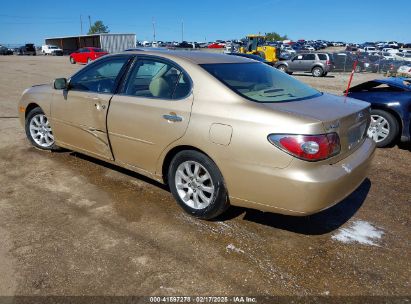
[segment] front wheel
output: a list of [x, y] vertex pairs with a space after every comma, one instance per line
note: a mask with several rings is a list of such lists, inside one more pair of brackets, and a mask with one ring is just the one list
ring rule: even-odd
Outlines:
[[286, 65], [282, 64], [283, 65], [280, 65], [276, 68], [283, 72], [287, 72], [287, 68]]
[[385, 147], [393, 144], [398, 135], [399, 131], [399, 126], [398, 122], [395, 117], [391, 114], [385, 111], [376, 109], [371, 109], [371, 122], [367, 133], [368, 137], [372, 138], [376, 143], [376, 147]]
[[27, 114], [25, 122], [25, 127], [26, 135], [32, 145], [40, 149], [45, 150], [58, 150], [59, 148], [55, 143], [54, 136], [48, 119], [42, 110], [38, 107], [33, 109]]
[[229, 206], [228, 196], [222, 175], [214, 162], [204, 154], [196, 151], [182, 151], [177, 154], [171, 162], [168, 174], [168, 182], [173, 195], [181, 207], [188, 213], [198, 218], [205, 219], [211, 219], [216, 217], [223, 213]]

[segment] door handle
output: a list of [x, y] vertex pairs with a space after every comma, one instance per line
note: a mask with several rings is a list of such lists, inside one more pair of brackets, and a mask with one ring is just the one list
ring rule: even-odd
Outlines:
[[106, 105], [98, 103], [95, 103], [94, 106], [95, 106], [97, 110], [105, 110], [106, 109]]
[[184, 119], [176, 114], [172, 113], [169, 114], [162, 115], [164, 116], [162, 117], [168, 121], [173, 122], [180, 122]]

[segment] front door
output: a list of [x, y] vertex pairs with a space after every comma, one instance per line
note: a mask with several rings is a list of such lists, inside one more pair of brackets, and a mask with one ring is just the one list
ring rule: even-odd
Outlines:
[[153, 57], [145, 56], [138, 59], [129, 75], [121, 92], [113, 97], [110, 107], [110, 113], [107, 122], [110, 140], [115, 160], [139, 170], [154, 174], [157, 161], [162, 151], [169, 145], [184, 135], [190, 119], [193, 96], [191, 92], [191, 81], [186, 73], [174, 63]]
[[51, 117], [56, 143], [74, 150], [87, 153], [105, 159], [112, 159], [112, 155], [108, 140], [106, 124], [107, 111], [117, 83], [119, 75], [126, 63], [131, 58], [128, 56], [115, 56], [94, 63], [81, 70], [70, 79], [68, 89], [59, 91], [54, 94], [51, 109]]
[[300, 71], [301, 63], [302, 59], [302, 55], [297, 55], [293, 57], [289, 63], [288, 67], [288, 71]]

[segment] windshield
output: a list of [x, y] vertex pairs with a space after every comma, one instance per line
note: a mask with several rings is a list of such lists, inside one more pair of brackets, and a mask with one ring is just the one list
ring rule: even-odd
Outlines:
[[203, 68], [235, 92], [246, 98], [257, 102], [270, 103], [292, 101], [310, 98], [320, 95], [321, 93], [309, 86], [304, 84], [292, 77], [274, 68], [262, 63], [226, 63], [224, 64], [205, 64], [201, 65]]

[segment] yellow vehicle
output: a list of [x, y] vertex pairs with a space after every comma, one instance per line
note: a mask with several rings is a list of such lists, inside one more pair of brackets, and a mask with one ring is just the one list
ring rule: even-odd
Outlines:
[[278, 60], [279, 55], [279, 51], [276, 47], [264, 45], [266, 41], [266, 37], [262, 35], [248, 35], [247, 38], [247, 43], [245, 47], [241, 47], [239, 51], [240, 53], [249, 54], [253, 54], [258, 55], [265, 59], [267, 61], [273, 63], [277, 62], [279, 59]]

